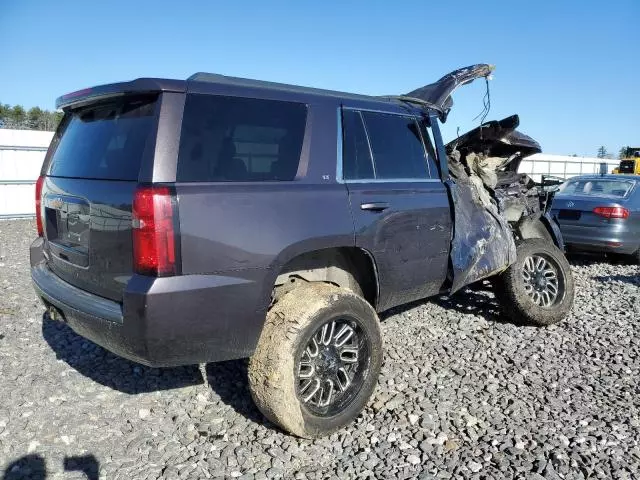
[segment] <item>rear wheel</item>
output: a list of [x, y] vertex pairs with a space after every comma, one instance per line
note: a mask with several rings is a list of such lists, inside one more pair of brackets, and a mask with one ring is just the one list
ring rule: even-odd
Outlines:
[[496, 296], [501, 303], [506, 313], [516, 322], [546, 326], [559, 322], [567, 317], [573, 304], [574, 292], [574, 281], [570, 267], [562, 251], [550, 242], [540, 239], [527, 239], [517, 244], [517, 260], [493, 283], [496, 290]]
[[282, 296], [269, 312], [255, 352], [249, 363], [249, 382], [253, 400], [267, 418], [292, 434], [309, 438], [325, 435], [348, 424], [362, 411], [375, 388], [382, 360], [382, 344], [378, 318], [373, 308], [361, 297], [351, 291], [322, 283], [308, 283], [300, 286]]

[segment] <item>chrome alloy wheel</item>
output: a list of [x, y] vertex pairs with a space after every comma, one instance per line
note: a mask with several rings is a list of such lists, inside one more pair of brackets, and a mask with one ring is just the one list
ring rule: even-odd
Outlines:
[[354, 320], [346, 319], [335, 319], [322, 324], [311, 336], [298, 360], [297, 375], [297, 392], [302, 404], [316, 415], [331, 416], [339, 412], [353, 399], [360, 389], [369, 364], [369, 343], [362, 330]]
[[549, 258], [542, 255], [532, 255], [525, 258], [522, 271], [525, 291], [535, 304], [542, 307], [549, 308], [553, 306], [563, 298], [564, 292], [564, 280], [559, 276], [560, 268]]

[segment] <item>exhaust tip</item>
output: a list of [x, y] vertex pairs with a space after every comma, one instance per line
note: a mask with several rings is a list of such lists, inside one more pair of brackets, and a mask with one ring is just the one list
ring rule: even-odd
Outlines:
[[60, 321], [64, 322], [66, 321], [63, 313], [59, 309], [52, 305], [47, 306], [47, 313], [50, 319], [56, 321]]

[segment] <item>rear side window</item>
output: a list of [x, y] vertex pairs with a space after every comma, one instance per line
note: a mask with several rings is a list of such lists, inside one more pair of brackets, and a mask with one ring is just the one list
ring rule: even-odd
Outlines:
[[177, 175], [177, 181], [182, 182], [268, 181], [293, 180], [297, 173], [306, 124], [307, 106], [299, 103], [247, 98], [189, 94], [186, 101], [181, 135]]
[[372, 159], [368, 142], [362, 119], [360, 112], [352, 110], [343, 110], [343, 178], [352, 180], [359, 179], [371, 179], [375, 178]]
[[53, 176], [76, 178], [137, 181], [142, 158], [147, 142], [152, 140], [156, 118], [155, 110], [156, 98], [128, 98], [117, 102], [95, 105], [68, 113], [63, 121], [57, 146], [51, 158], [47, 174]]
[[411, 179], [429, 179], [429, 169], [419, 125], [413, 117], [406, 116], [345, 109], [343, 113], [343, 176], [345, 180], [366, 179], [394, 180]]

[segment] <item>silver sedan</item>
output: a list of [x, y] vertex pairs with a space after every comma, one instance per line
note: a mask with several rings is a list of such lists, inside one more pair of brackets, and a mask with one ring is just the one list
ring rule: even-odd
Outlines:
[[559, 222], [564, 241], [568, 248], [575, 250], [617, 253], [632, 255], [640, 262], [640, 176], [628, 175], [590, 175], [573, 177], [561, 185], [553, 200], [551, 213]]

